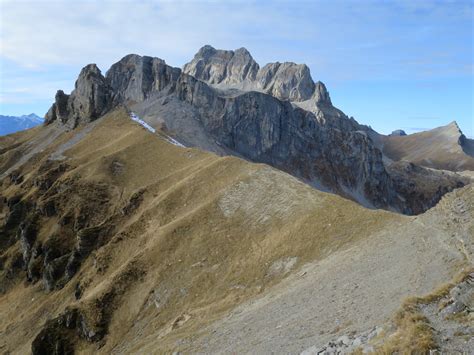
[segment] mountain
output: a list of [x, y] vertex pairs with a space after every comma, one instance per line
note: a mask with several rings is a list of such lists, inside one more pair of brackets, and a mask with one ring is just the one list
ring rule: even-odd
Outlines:
[[393, 136], [395, 135], [383, 136], [380, 139], [383, 153], [392, 160], [403, 160], [412, 162], [419, 165], [431, 168], [455, 171], [474, 170], [474, 140], [467, 138], [462, 132], [456, 122], [451, 122], [450, 124], [427, 131], [408, 135]]
[[34, 127], [43, 123], [43, 119], [33, 113], [27, 115], [23, 115], [18, 117], [16, 116], [8, 116], [0, 115], [0, 135], [5, 135]]
[[169, 67], [163, 59], [129, 54], [111, 66], [104, 76], [94, 63], [82, 68], [71, 94], [59, 90], [42, 126], [0, 137], [0, 350], [5, 353], [62, 354], [85, 353], [300, 353], [307, 354], [347, 352], [406, 353], [473, 353], [474, 335], [469, 326], [474, 274], [474, 186], [470, 178], [454, 172], [424, 167], [410, 161], [389, 159], [381, 150], [380, 136], [334, 107], [324, 83], [314, 82], [304, 64], [274, 63], [260, 67], [246, 50], [222, 51], [205, 45], [183, 69]]
[[[87, 353], [248, 352], [268, 353], [272, 351], [295, 353], [321, 346], [346, 334], [364, 334], [375, 326], [382, 327], [390, 349], [400, 350], [400, 345], [390, 343], [398, 336], [390, 321], [405, 297], [430, 293], [439, 285], [454, 278], [461, 265], [472, 265], [472, 241], [474, 189], [470, 185], [447, 194], [436, 207], [421, 215], [412, 217], [386, 211], [368, 209], [337, 195], [320, 191], [279, 170], [231, 156], [222, 157], [202, 150], [180, 146], [162, 130], [155, 131], [123, 107], [118, 107], [99, 119], [72, 129], [64, 124], [51, 124], [0, 138], [0, 170], [1, 176], [0, 229], [0, 348], [5, 352], [42, 354]], [[422, 349], [414, 332], [408, 340], [415, 351]]]
[[[90, 64], [82, 69], [71, 95], [58, 91], [55, 102], [46, 115], [46, 124], [57, 123], [73, 128], [92, 122], [114, 108], [124, 105], [153, 128], [163, 130], [170, 136], [187, 146], [192, 146], [223, 155], [233, 155], [273, 166], [297, 177], [314, 187], [339, 194], [372, 208], [382, 208], [413, 214], [423, 212], [437, 202], [443, 194], [467, 183], [468, 179], [455, 174], [447, 174], [416, 167], [416, 174], [412, 174], [413, 169], [397, 164], [385, 167], [382, 154], [362, 126], [333, 106], [324, 84], [313, 81], [306, 66], [293, 63], [271, 63], [260, 69], [247, 50], [223, 51], [205, 45], [182, 70], [168, 66], [164, 60], [135, 54], [127, 55], [109, 69], [104, 77], [96, 65]], [[426, 185], [423, 176], [434, 183]]]

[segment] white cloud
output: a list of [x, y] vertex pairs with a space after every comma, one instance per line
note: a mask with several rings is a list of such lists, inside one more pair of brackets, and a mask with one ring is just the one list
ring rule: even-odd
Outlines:
[[[94, 62], [103, 70], [128, 53], [144, 54], [161, 57], [173, 66], [182, 66], [204, 44], [229, 49], [246, 46], [259, 62], [291, 60], [310, 64], [316, 79], [346, 80], [355, 78], [391, 76], [396, 77], [406, 73], [409, 78], [420, 70], [413, 63], [429, 54], [433, 46], [457, 54], [453, 39], [459, 38], [458, 17], [465, 18], [464, 12], [472, 15], [472, 6], [467, 2], [453, 4], [441, 2], [425, 1], [414, 5], [408, 0], [381, 2], [369, 0], [349, 1], [269, 1], [157, 0], [153, 1], [127, 0], [0, 0], [0, 30], [1, 56], [29, 68], [41, 68], [48, 65], [65, 65], [76, 66]], [[428, 62], [426, 76], [438, 72], [438, 66], [431, 68]], [[449, 61], [429, 56], [429, 60], [445, 63]], [[433, 43], [439, 36], [442, 43]], [[399, 63], [394, 63], [390, 58], [397, 58]]]
[[[177, 1], [58, 1], [1, 1], [1, 43], [3, 56], [26, 67], [34, 67], [53, 64], [66, 64], [73, 65], [93, 62], [107, 66], [127, 53], [133, 52], [164, 57], [173, 64], [180, 65], [204, 44], [209, 43], [226, 48], [233, 45], [240, 46], [250, 43], [256, 45], [267, 39], [278, 40], [294, 40], [296, 35], [286, 14], [274, 11], [270, 5], [265, 7], [251, 2]], [[298, 34], [310, 38], [315, 35], [314, 26]]]

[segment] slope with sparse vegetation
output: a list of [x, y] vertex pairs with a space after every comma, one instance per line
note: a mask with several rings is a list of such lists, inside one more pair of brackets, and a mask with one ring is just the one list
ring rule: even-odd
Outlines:
[[[305, 324], [311, 307], [324, 307], [329, 318], [344, 295], [338, 292], [333, 307], [325, 301], [328, 294], [325, 284], [343, 288], [345, 270], [350, 270], [362, 280], [372, 278], [363, 271], [373, 268], [375, 259], [394, 258], [407, 247], [417, 252], [421, 250], [421, 241], [434, 232], [426, 225], [418, 225], [417, 219], [384, 211], [367, 209], [341, 197], [316, 190], [286, 174], [262, 164], [255, 164], [233, 157], [221, 157], [194, 149], [175, 146], [132, 121], [127, 110], [119, 109], [88, 125], [70, 131], [59, 125], [40, 127], [1, 139], [0, 167], [2, 174], [0, 213], [1, 224], [0, 279], [0, 325], [0, 351], [7, 353], [59, 353], [84, 352], [115, 353], [214, 350], [268, 350], [265, 339], [270, 339], [277, 324], [268, 325], [255, 307], [263, 299], [271, 316], [292, 312], [291, 323]], [[358, 320], [359, 315], [349, 312], [339, 327], [334, 326], [334, 333], [343, 332], [350, 322], [361, 327], [389, 315], [401, 296], [425, 290], [450, 277], [463, 254], [446, 244], [447, 232], [441, 232], [430, 244], [432, 248], [425, 259], [441, 258], [410, 271], [412, 255], [402, 258], [393, 272], [406, 276], [393, 280], [394, 286], [387, 289], [383, 299], [394, 299], [379, 316], [369, 311], [366, 319]], [[363, 293], [354, 301], [363, 309], [372, 307], [373, 298], [392, 271], [384, 269], [372, 282], [361, 282], [358, 288]], [[312, 291], [311, 283], [323, 287], [294, 310], [279, 302], [290, 292]], [[292, 353], [319, 337], [317, 328], [305, 330], [312, 335], [295, 342], [291, 336], [280, 338]], [[254, 325], [261, 328], [247, 339], [239, 338], [243, 324], [238, 321], [249, 312], [255, 316]], [[232, 326], [224, 321], [240, 306], [240, 316], [234, 316]], [[240, 343], [226, 342], [236, 325], [234, 339], [241, 339]], [[292, 284], [302, 274], [305, 282]]]

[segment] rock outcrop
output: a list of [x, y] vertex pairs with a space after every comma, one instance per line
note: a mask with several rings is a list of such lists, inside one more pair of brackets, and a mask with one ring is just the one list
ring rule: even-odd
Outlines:
[[269, 63], [260, 68], [246, 48], [241, 48], [234, 51], [222, 50], [217, 50], [211, 46], [207, 45], [199, 50], [192, 60], [184, 66], [183, 72], [209, 84], [222, 88], [233, 88], [260, 91], [271, 95], [279, 99], [299, 102], [313, 99], [317, 102], [330, 102], [329, 95], [325, 87], [321, 82], [315, 83], [311, 77], [309, 68], [304, 64], [298, 64], [291, 62], [279, 63], [281, 62]]
[[283, 100], [298, 101], [304, 101], [310, 99], [315, 91], [315, 84], [311, 77], [309, 68], [304, 64], [298, 64], [290, 62], [281, 63], [280, 62], [266, 64], [257, 74], [257, 83], [256, 87], [264, 92]]
[[390, 134], [388, 135], [390, 136], [405, 136], [407, 135], [405, 131], [400, 129], [396, 130], [395, 130]]
[[314, 93], [312, 97], [317, 104], [319, 104], [323, 103], [331, 105], [331, 100], [328, 92], [325, 85], [320, 81], [318, 81], [317, 83], [316, 81]]
[[112, 65], [106, 74], [106, 80], [113, 91], [113, 104], [116, 105], [128, 101], [142, 101], [149, 97], [152, 92], [156, 91], [160, 91], [176, 81], [181, 73], [180, 69], [167, 66], [164, 60], [147, 56], [141, 56], [134, 54], [130, 54], [121, 59], [120, 61]]
[[63, 91], [59, 90], [56, 95], [55, 102], [45, 116], [45, 123], [48, 124], [56, 120], [59, 120], [64, 123], [73, 128], [82, 123], [88, 123], [104, 115], [112, 106], [111, 103], [112, 91], [98, 67], [94, 64], [90, 64], [82, 69], [75, 84], [75, 88], [70, 95], [66, 95]]
[[240, 48], [234, 51], [226, 50], [217, 50], [211, 46], [206, 45], [197, 52], [193, 60], [185, 65], [183, 69], [184, 73], [191, 75], [200, 80], [205, 81], [210, 84], [218, 84], [237, 85], [245, 83], [250, 84], [255, 81], [259, 67], [246, 48]]

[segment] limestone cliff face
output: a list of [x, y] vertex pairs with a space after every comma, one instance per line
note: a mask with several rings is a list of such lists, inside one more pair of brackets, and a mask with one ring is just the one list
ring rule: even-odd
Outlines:
[[263, 91], [283, 100], [298, 101], [304, 101], [310, 98], [314, 94], [315, 85], [311, 77], [309, 68], [304, 64], [298, 64], [290, 62], [278, 63], [270, 63], [264, 66], [257, 74], [257, 87]]
[[226, 50], [217, 50], [211, 46], [206, 45], [197, 52], [192, 61], [186, 64], [183, 69], [184, 73], [191, 75], [198, 79], [206, 82], [210, 84], [219, 84], [238, 85], [246, 82], [251, 83], [255, 80], [259, 66], [245, 48], [241, 48], [234, 51]]
[[90, 64], [82, 69], [75, 84], [75, 88], [70, 95], [66, 95], [63, 91], [59, 90], [56, 95], [55, 102], [45, 116], [45, 122], [48, 124], [57, 119], [73, 128], [82, 122], [85, 123], [90, 122], [100, 117], [108, 111], [111, 107], [112, 90], [99, 69], [95, 64]]
[[332, 105], [330, 97], [325, 85], [320, 81], [318, 81], [315, 85], [315, 89], [312, 97], [317, 104], [323, 103]]
[[180, 69], [171, 67], [166, 65], [165, 61], [159, 58], [154, 58], [146, 56], [141, 56], [134, 54], [126, 56], [116, 63], [112, 65], [106, 74], [106, 79], [113, 91], [113, 103], [118, 104], [129, 100], [136, 101], [141, 101], [149, 97], [152, 92], [162, 90], [169, 85], [177, 80], [181, 72]]
[[212, 88], [190, 76], [182, 75], [176, 86], [176, 94], [178, 98], [192, 105], [199, 113], [198, 118], [210, 134], [222, 145], [254, 161], [267, 163], [298, 177], [315, 186], [323, 186], [348, 197], [363, 197], [359, 201], [367, 205], [384, 208], [390, 206], [404, 211], [404, 206], [400, 201], [382, 162], [382, 155], [363, 131], [345, 131], [321, 125], [316, 116], [311, 112], [295, 107], [289, 101], [281, 101], [270, 95], [257, 92], [247, 92], [235, 97], [219, 97]]
[[271, 95], [279, 99], [299, 102], [313, 99], [317, 102], [330, 102], [329, 95], [325, 87], [321, 82], [315, 83], [311, 77], [309, 68], [304, 64], [298, 64], [291, 62], [279, 63], [269, 63], [260, 68], [250, 54], [244, 47], [233, 51], [217, 50], [207, 44], [197, 52], [192, 61], [184, 65], [183, 72], [209, 84], [220, 87], [235, 88], [260, 91]]

